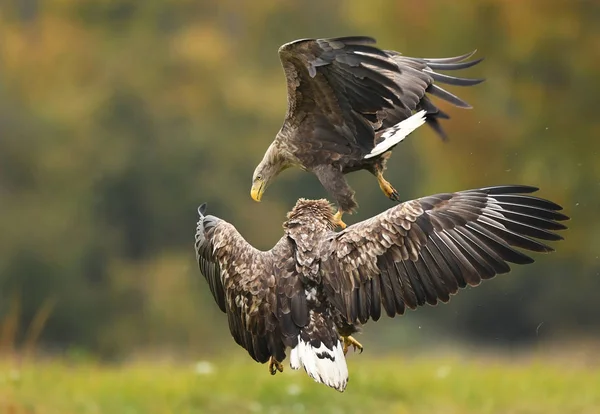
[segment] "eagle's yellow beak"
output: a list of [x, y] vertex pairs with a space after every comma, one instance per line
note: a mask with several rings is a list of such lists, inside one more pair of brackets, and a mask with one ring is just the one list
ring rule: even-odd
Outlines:
[[251, 190], [251, 196], [255, 201], [260, 202], [264, 191], [264, 181], [262, 180], [257, 179], [253, 184]]

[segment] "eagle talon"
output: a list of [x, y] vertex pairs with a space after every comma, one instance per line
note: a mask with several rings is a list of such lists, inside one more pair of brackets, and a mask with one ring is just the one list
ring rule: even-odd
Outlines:
[[351, 336], [344, 336], [342, 337], [343, 341], [343, 349], [344, 355], [346, 355], [348, 351], [350, 346], [352, 346], [354, 351], [359, 350], [361, 354], [363, 351], [363, 345]]
[[334, 224], [342, 228], [343, 229], [344, 229], [348, 226], [342, 221], [342, 218], [343, 212], [339, 210], [336, 213], [333, 218], [334, 220]]
[[380, 188], [385, 195], [390, 199], [397, 202], [401, 202], [399, 194], [395, 188], [384, 178], [382, 173], [378, 172], [376, 175]]
[[278, 372], [276, 371], [283, 372], [283, 365], [272, 356], [271, 356], [269, 360], [268, 368], [271, 375], [274, 375]]

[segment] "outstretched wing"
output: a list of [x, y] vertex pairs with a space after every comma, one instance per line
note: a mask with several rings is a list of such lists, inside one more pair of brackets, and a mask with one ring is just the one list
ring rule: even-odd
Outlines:
[[461, 107], [469, 107], [464, 101], [434, 85], [434, 81], [462, 86], [473, 85], [482, 81], [447, 76], [435, 73], [434, 69], [448, 70], [465, 68], [474, 65], [480, 61], [462, 62], [473, 54], [447, 59], [420, 59], [404, 57], [393, 51], [384, 51], [372, 46], [376, 41], [368, 37], [344, 37], [325, 39], [302, 39], [283, 45], [278, 52], [287, 78], [288, 98], [288, 111], [285, 122], [295, 128], [302, 122], [305, 127], [298, 136], [307, 141], [316, 140], [322, 144], [333, 144], [339, 147], [350, 144], [368, 152], [374, 147], [375, 132], [394, 125], [410, 116], [413, 110], [426, 109], [431, 116], [430, 124], [442, 135], [434, 118], [441, 118], [446, 116], [424, 96], [427, 91]]
[[351, 323], [364, 323], [369, 319], [378, 320], [383, 310], [391, 317], [425, 304], [436, 305], [438, 301], [445, 302], [462, 287], [478, 285], [481, 281], [510, 271], [509, 263], [522, 264], [532, 263], [533, 259], [516, 248], [537, 252], [550, 252], [552, 248], [537, 239], [552, 241], [563, 239], [553, 231], [566, 229], [560, 222], [569, 218], [558, 212], [562, 208], [550, 201], [527, 195], [538, 189], [526, 186], [498, 186], [454, 193], [440, 194], [405, 202], [365, 221], [356, 224], [332, 236], [327, 245], [322, 264], [323, 280], [329, 299]]
[[196, 227], [195, 243], [197, 258], [200, 270], [207, 281], [214, 298], [221, 310], [227, 314], [231, 333], [237, 343], [246, 349], [253, 358], [260, 362], [266, 362], [274, 349], [269, 333], [273, 332], [276, 328], [274, 309], [276, 303], [275, 294], [275, 277], [270, 269], [271, 263], [265, 252], [262, 252], [249, 245], [231, 224], [214, 216], [204, 216], [205, 204], [198, 209], [200, 217]]

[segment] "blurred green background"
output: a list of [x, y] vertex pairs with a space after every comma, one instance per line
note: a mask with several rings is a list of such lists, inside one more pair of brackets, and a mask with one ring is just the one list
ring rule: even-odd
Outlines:
[[[285, 79], [276, 53], [279, 45], [298, 38], [363, 34], [377, 37], [380, 46], [412, 56], [441, 57], [458, 55], [477, 48], [485, 61], [464, 73], [488, 81], [473, 88], [449, 87], [475, 107], [470, 112], [439, 103], [453, 118], [443, 124], [451, 140], [445, 144], [424, 126], [395, 151], [386, 176], [406, 198], [489, 185], [519, 183], [540, 186], [540, 195], [561, 203], [572, 220], [555, 254], [535, 256], [537, 262], [457, 295], [451, 303], [367, 326], [361, 340], [367, 349], [398, 352], [399, 347], [435, 346], [550, 347], [558, 341], [574, 344], [594, 341], [600, 333], [600, 221], [596, 218], [600, 210], [600, 5], [594, 1], [398, 1], [264, 0], [260, 1], [138, 0], [3, 0], [0, 5], [0, 345], [3, 351], [33, 349], [54, 354], [82, 354], [111, 359], [160, 352], [194, 359], [233, 348], [225, 317], [220, 313], [196, 267], [193, 245], [197, 205], [207, 200], [210, 212], [233, 223], [253, 245], [269, 249], [282, 234], [281, 223], [297, 198], [327, 196], [313, 175], [289, 169], [269, 189], [260, 205], [250, 200], [251, 173], [282, 123], [286, 108]], [[351, 224], [391, 207], [368, 172], [349, 175], [360, 205], [359, 213], [345, 218]]]

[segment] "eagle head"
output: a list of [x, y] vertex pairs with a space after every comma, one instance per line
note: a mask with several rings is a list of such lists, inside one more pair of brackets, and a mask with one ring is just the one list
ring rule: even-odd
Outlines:
[[253, 174], [251, 192], [251, 196], [255, 201], [260, 202], [263, 194], [270, 183], [280, 172], [292, 166], [292, 163], [289, 158], [289, 153], [275, 141], [269, 146], [262, 160], [256, 168]]
[[333, 230], [336, 226], [334, 216], [334, 207], [325, 199], [311, 200], [300, 198], [292, 210], [287, 215], [287, 220], [284, 224], [285, 229], [299, 226], [303, 227], [312, 228], [315, 230], [324, 229]]

